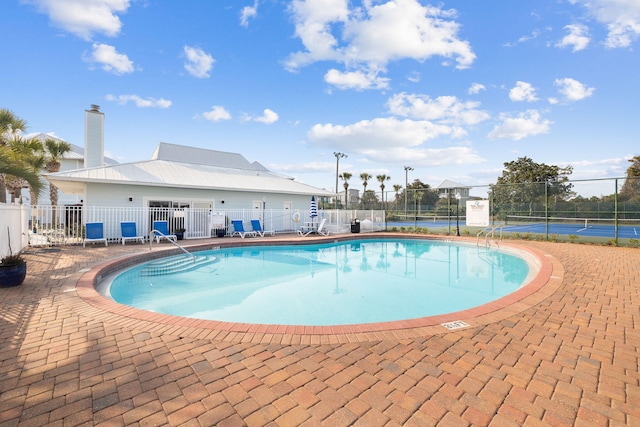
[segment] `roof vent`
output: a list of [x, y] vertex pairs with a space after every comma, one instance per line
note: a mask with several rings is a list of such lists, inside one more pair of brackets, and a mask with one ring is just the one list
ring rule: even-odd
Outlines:
[[91, 111], [99, 112], [100, 108], [100, 106], [95, 104], [91, 104], [90, 109], [91, 107]]

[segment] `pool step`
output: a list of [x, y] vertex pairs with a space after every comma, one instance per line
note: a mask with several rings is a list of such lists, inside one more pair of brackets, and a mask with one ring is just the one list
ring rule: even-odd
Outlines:
[[149, 263], [141, 270], [140, 275], [143, 276], [155, 276], [171, 274], [189, 271], [198, 267], [215, 262], [217, 257], [209, 256], [196, 256], [195, 258], [189, 257], [185, 257], [177, 259], [173, 259], [169, 261], [165, 260], [161, 260]]

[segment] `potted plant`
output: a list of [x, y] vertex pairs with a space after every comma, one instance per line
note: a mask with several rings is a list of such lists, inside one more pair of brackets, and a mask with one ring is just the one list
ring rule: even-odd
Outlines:
[[0, 287], [9, 287], [18, 286], [22, 284], [26, 276], [26, 272], [27, 266], [26, 262], [20, 253], [14, 254], [11, 249], [11, 246], [9, 229], [7, 227], [7, 231], [9, 236], [9, 254], [0, 260]]

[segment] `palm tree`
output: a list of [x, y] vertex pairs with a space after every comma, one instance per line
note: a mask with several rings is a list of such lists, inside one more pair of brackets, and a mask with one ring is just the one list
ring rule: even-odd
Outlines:
[[[46, 169], [48, 173], [54, 173], [59, 172], [61, 164], [60, 161], [65, 154], [71, 151], [71, 145], [65, 141], [48, 138], [45, 141], [45, 145], [47, 153], [46, 160]], [[58, 188], [52, 183], [50, 183], [49, 189], [51, 205], [55, 207], [58, 203]], [[53, 212], [55, 212], [54, 208]]]
[[[18, 117], [11, 111], [5, 108], [0, 108], [0, 147], [7, 147], [10, 141], [19, 135], [23, 131], [26, 129], [27, 125], [26, 121]], [[6, 172], [0, 171], [0, 203], [6, 203]], [[4, 152], [3, 157], [4, 161], [3, 165], [3, 169], [9, 169], [10, 153]]]
[[397, 211], [397, 205], [399, 196], [399, 192], [402, 188], [402, 186], [398, 184], [394, 184], [393, 186], [395, 193], [395, 208]]
[[[25, 165], [32, 170], [38, 172], [42, 170], [45, 164], [44, 151], [42, 143], [36, 138], [25, 139], [19, 136], [13, 137], [6, 146], [12, 154], [12, 157], [15, 162]], [[5, 174], [5, 181], [6, 187], [12, 195], [12, 203], [21, 197], [21, 189], [27, 184], [30, 188], [33, 203], [37, 203], [37, 199], [42, 185], [40, 182], [35, 188], [27, 181], [20, 176], [16, 176], [9, 174]]]
[[344, 173], [340, 174], [340, 180], [341, 178], [344, 182], [343, 187], [344, 185], [345, 193], [345, 209], [347, 209], [348, 205], [348, 196], [347, 191], [349, 186], [348, 181], [352, 176], [352, 174], [348, 172], [342, 172]]
[[[360, 180], [361, 178], [364, 191], [363, 189], [363, 199], [364, 197], [365, 193], [366, 195], [366, 190], [368, 183], [369, 180], [373, 178], [372, 175], [369, 174], [365, 172], [364, 172], [360, 174]], [[363, 200], [362, 207], [364, 210], [364, 198]]]
[[[27, 182], [34, 192], [40, 192], [42, 184], [39, 177], [39, 170], [26, 163], [20, 161], [12, 150], [11, 150], [6, 146], [0, 146], [0, 175], [5, 176], [10, 176], [22, 179]], [[6, 193], [6, 186], [2, 185], [2, 191]], [[6, 194], [5, 195], [5, 202], [6, 200]]]
[[380, 174], [382, 175], [377, 175], [376, 178], [380, 184], [380, 186], [382, 193], [382, 198], [381, 196], [383, 210], [385, 209], [384, 196], [384, 191], [385, 187], [384, 182], [390, 180], [390, 176], [388, 176], [385, 174]]

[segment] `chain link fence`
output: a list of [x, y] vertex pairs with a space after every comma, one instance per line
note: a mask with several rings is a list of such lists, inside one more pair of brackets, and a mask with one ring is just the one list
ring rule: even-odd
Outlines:
[[475, 235], [488, 229], [466, 226], [466, 203], [475, 200], [490, 200], [490, 228], [504, 235], [518, 238], [601, 243], [620, 245], [639, 246], [640, 234], [640, 178], [612, 178], [592, 180], [571, 180], [555, 182], [538, 182], [521, 184], [470, 186], [442, 189], [415, 189], [379, 192], [368, 190], [357, 206], [386, 210], [387, 230], [429, 232], [447, 234]]

